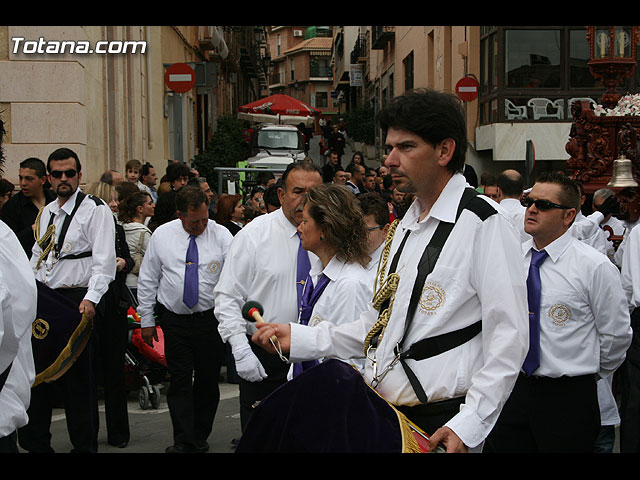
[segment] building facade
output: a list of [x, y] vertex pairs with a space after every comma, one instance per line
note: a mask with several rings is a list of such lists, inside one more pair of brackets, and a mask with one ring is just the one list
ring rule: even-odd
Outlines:
[[[584, 26], [361, 26], [357, 27], [335, 27], [337, 34], [334, 38], [334, 89], [341, 92], [338, 110], [344, 111], [365, 104], [377, 110], [392, 97], [412, 88], [426, 88], [454, 92], [457, 83], [462, 77], [471, 76], [479, 82], [479, 90], [477, 99], [464, 102], [470, 146], [468, 161], [478, 172], [486, 171], [496, 173], [507, 168], [525, 169], [524, 164], [534, 151], [536, 169], [560, 169], [569, 156], [565, 150], [572, 123], [570, 105], [576, 99], [588, 99], [596, 104], [606, 88], [590, 74], [588, 64], [590, 53]], [[618, 89], [621, 94], [640, 91], [640, 73], [637, 69]], [[362, 79], [358, 87], [349, 83], [349, 69], [357, 65]], [[383, 139], [377, 136], [378, 157]]]
[[270, 58], [270, 72], [268, 84], [268, 95], [283, 93], [299, 100], [319, 110], [325, 114], [335, 113], [331, 96], [333, 89], [333, 70], [331, 66], [332, 35], [333, 27], [301, 26], [268, 26], [268, 42]]
[[[46, 161], [49, 154], [58, 147], [66, 146], [77, 152], [83, 165], [83, 184], [97, 180], [103, 171], [110, 169], [121, 171], [128, 160], [134, 159], [153, 164], [161, 175], [171, 159], [186, 162], [203, 149], [215, 128], [216, 119], [221, 115], [234, 114], [240, 102], [260, 96], [260, 65], [257, 59], [259, 27], [173, 26], [0, 26], [0, 113], [7, 129], [4, 145], [6, 160], [4, 177], [17, 183], [18, 165], [24, 158], [37, 157]], [[193, 86], [185, 92], [174, 91], [167, 85], [166, 70], [175, 63], [187, 63], [193, 70]]]

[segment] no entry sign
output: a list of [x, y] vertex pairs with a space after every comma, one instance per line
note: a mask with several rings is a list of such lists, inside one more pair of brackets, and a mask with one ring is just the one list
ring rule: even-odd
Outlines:
[[470, 76], [465, 76], [458, 81], [455, 87], [456, 93], [461, 100], [466, 101], [471, 101], [477, 98], [479, 93], [479, 86], [478, 81], [474, 78]]
[[165, 73], [165, 84], [173, 91], [179, 93], [184, 93], [191, 89], [195, 83], [195, 72], [192, 67], [185, 63], [175, 63], [168, 67]]

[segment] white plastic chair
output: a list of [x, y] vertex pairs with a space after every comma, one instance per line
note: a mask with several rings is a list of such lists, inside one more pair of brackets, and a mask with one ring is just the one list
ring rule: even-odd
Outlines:
[[[550, 100], [546, 98], [531, 98], [527, 103], [528, 106], [532, 108], [534, 120], [546, 118], [555, 118], [562, 119], [563, 115], [563, 109]], [[556, 110], [553, 112], [549, 112], [549, 106]]]
[[526, 106], [517, 106], [513, 104], [509, 99], [505, 99], [505, 115], [508, 120], [512, 120], [525, 119], [527, 118], [527, 111]]

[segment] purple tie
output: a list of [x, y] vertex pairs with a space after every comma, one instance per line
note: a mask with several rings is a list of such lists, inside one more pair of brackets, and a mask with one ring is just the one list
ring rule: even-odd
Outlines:
[[[310, 263], [309, 256], [307, 251], [303, 249], [301, 240], [300, 239], [297, 260], [297, 275], [296, 282], [297, 290], [298, 306], [300, 307], [302, 303], [302, 294], [304, 290], [305, 282], [310, 281], [309, 276], [310, 267]], [[298, 238], [300, 235], [298, 232]]]
[[523, 365], [523, 369], [527, 375], [531, 375], [540, 365], [540, 301], [541, 285], [539, 267], [547, 257], [547, 251], [537, 251], [532, 249], [531, 263], [527, 280], [527, 288], [529, 312], [530, 348]]
[[196, 243], [196, 236], [190, 234], [190, 241], [186, 256], [185, 267], [185, 279], [183, 297], [183, 301], [189, 308], [193, 308], [198, 302], [198, 263], [199, 259], [198, 255], [198, 251]]
[[[299, 324], [308, 325], [315, 304], [330, 280], [322, 273], [315, 288], [313, 287], [310, 276], [308, 279], [306, 287], [304, 291], [300, 308], [301, 314]], [[298, 363], [294, 363], [293, 370], [293, 378], [300, 374], [305, 370], [320, 363], [316, 360], [311, 360]]]

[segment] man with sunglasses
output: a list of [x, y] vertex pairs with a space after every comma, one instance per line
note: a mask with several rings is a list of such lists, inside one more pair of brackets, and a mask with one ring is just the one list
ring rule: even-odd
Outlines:
[[593, 452], [595, 440], [600, 429], [600, 415], [596, 381], [613, 374], [623, 361], [631, 340], [630, 322], [619, 272], [606, 256], [573, 236], [569, 231], [580, 205], [580, 194], [576, 183], [561, 173], [550, 173], [539, 178], [526, 198], [525, 231], [533, 237], [523, 244], [525, 266], [529, 269], [528, 288], [530, 335], [530, 348], [515, 386], [487, 442], [486, 451], [530, 453], [539, 452]]
[[[98, 304], [114, 279], [116, 271], [115, 238], [115, 222], [110, 208], [100, 199], [83, 193], [79, 187], [82, 178], [81, 165], [77, 154], [69, 148], [60, 148], [51, 153], [47, 161], [49, 180], [57, 198], [42, 209], [36, 229], [38, 236], [32, 250], [31, 264], [37, 280], [76, 303], [79, 312], [95, 323], [94, 317], [99, 314]], [[51, 452], [50, 435], [51, 411], [57, 388], [62, 392], [69, 433], [74, 452], [97, 452], [97, 402], [92, 362], [92, 340], [86, 346], [67, 372], [53, 383], [41, 383], [32, 389], [32, 399], [29, 411], [30, 423], [19, 431], [19, 437], [22, 448], [30, 452]], [[49, 238], [44, 235], [47, 231], [54, 232]], [[56, 331], [52, 325], [52, 334]]]

